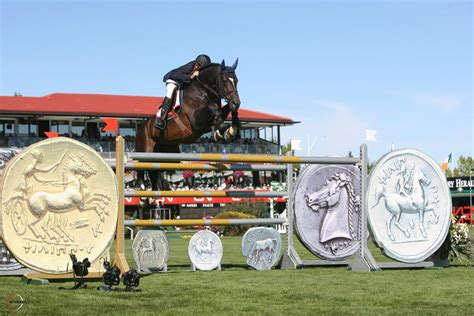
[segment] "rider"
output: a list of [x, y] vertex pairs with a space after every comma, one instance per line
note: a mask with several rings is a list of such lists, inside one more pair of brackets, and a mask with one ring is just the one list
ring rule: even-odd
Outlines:
[[155, 127], [161, 129], [165, 128], [166, 122], [166, 117], [172, 105], [172, 95], [176, 87], [182, 83], [190, 81], [198, 76], [200, 68], [205, 66], [211, 63], [211, 60], [209, 56], [202, 54], [197, 56], [195, 60], [188, 63], [167, 73], [163, 78], [163, 80], [166, 84], [166, 95], [164, 99], [162, 104], [156, 114], [156, 120]]

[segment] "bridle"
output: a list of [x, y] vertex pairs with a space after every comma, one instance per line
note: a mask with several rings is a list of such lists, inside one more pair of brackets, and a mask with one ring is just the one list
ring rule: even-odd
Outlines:
[[219, 74], [217, 81], [217, 91], [212, 87], [203, 82], [199, 79], [199, 75], [197, 78], [196, 76], [196, 81], [206, 90], [213, 95], [218, 99], [223, 99], [227, 101], [228, 102], [230, 102], [230, 98], [239, 93], [234, 85], [234, 88], [230, 93], [225, 93], [222, 80], [221, 78], [221, 74]]

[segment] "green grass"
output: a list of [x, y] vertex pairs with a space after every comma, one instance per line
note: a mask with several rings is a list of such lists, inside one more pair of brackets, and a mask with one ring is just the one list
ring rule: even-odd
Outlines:
[[[186, 253], [189, 239], [181, 238], [184, 234], [170, 234], [170, 245], [169, 272], [154, 274], [142, 277], [140, 285], [141, 292], [131, 293], [100, 292], [95, 289], [101, 282], [91, 282], [88, 289], [75, 291], [58, 290], [58, 286], [71, 287], [73, 282], [52, 283], [40, 286], [23, 284], [18, 277], [0, 277], [0, 299], [9, 294], [20, 294], [27, 303], [18, 314], [103, 314], [107, 313], [122, 314], [143, 314], [190, 315], [217, 314], [221, 315], [242, 314], [265, 314], [269, 315], [300, 314], [391, 314], [473, 315], [474, 311], [474, 301], [471, 296], [474, 291], [474, 267], [457, 265], [444, 269], [405, 270], [386, 270], [381, 272], [359, 273], [342, 268], [311, 268], [296, 270], [255, 271], [247, 266], [241, 252], [241, 237], [222, 237], [224, 250], [222, 271], [200, 272], [189, 272], [190, 263]], [[315, 259], [295, 240], [297, 251], [303, 259]], [[377, 260], [388, 261], [371, 243], [370, 248]], [[131, 255], [131, 241], [126, 242], [126, 255], [130, 265], [134, 265]], [[0, 313], [8, 313], [7, 309], [0, 303]]]

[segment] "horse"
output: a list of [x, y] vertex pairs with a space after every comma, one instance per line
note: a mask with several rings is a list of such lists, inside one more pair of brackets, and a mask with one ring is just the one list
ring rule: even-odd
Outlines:
[[[183, 85], [183, 100], [180, 111], [175, 118], [170, 118], [167, 122], [165, 129], [161, 130], [154, 127], [155, 117], [151, 117], [139, 126], [136, 134], [135, 147], [136, 152], [156, 152], [179, 153], [179, 145], [193, 143], [204, 134], [210, 132], [213, 126], [220, 132], [216, 134], [224, 134], [226, 139], [230, 140], [237, 135], [240, 125], [237, 112], [240, 105], [240, 99], [237, 89], [238, 80], [235, 74], [238, 60], [230, 67], [225, 65], [225, 60], [220, 64], [211, 64], [202, 68], [198, 76], [188, 84]], [[159, 172], [155, 171], [147, 171], [153, 190], [170, 188]], [[138, 171], [137, 176], [140, 187], [144, 189], [145, 171]], [[232, 113], [232, 126], [227, 130], [224, 121], [230, 112]], [[220, 108], [222, 98], [228, 102], [224, 107]]]
[[[320, 242], [324, 244], [335, 238], [343, 238], [351, 240], [356, 240], [357, 236], [353, 224], [352, 217], [354, 211], [358, 211], [360, 204], [360, 198], [356, 195], [353, 187], [351, 178], [344, 173], [336, 173], [331, 178], [327, 180], [321, 189], [305, 196], [307, 205], [316, 213], [322, 208], [327, 209], [326, 215], [323, 220], [320, 230]], [[329, 248], [334, 252], [333, 247]]]
[[427, 238], [427, 234], [424, 225], [424, 213], [427, 211], [433, 211], [435, 215], [435, 223], [438, 223], [439, 216], [435, 210], [427, 207], [428, 201], [425, 201], [425, 196], [423, 187], [429, 185], [430, 181], [420, 169], [415, 169], [412, 176], [413, 186], [409, 195], [404, 192], [404, 194], [395, 192], [387, 194], [384, 187], [379, 187], [376, 189], [375, 196], [376, 203], [371, 208], [375, 207], [380, 201], [383, 196], [385, 199], [385, 208], [392, 214], [386, 219], [387, 234], [391, 241], [395, 241], [391, 228], [392, 222], [395, 218], [394, 225], [402, 231], [407, 238], [409, 238], [410, 234], [407, 228], [403, 227], [400, 223], [401, 213], [415, 214], [418, 213], [419, 217], [419, 228], [424, 238]]
[[212, 246], [214, 242], [210, 239], [205, 240], [201, 238], [200, 243], [195, 243], [194, 247], [199, 257], [201, 257], [203, 253], [204, 254], [212, 255], [213, 251], [213, 247]]
[[[252, 246], [249, 252], [249, 259], [253, 259], [255, 263], [264, 262], [262, 255], [263, 252], [268, 252], [272, 255], [275, 251], [276, 243], [277, 245], [276, 240], [275, 240], [271, 238], [267, 238], [267, 239], [255, 241], [252, 245]], [[268, 261], [268, 263], [271, 263], [271, 256]]]
[[141, 264], [145, 259], [145, 255], [148, 255], [147, 258], [149, 259], [149, 252], [153, 258], [156, 256], [156, 243], [153, 237], [147, 238], [145, 237], [141, 242], [139, 247], [138, 254], [139, 259], [138, 262], [138, 270], [141, 271]]
[[[27, 225], [36, 237], [44, 239], [46, 237], [35, 229], [35, 225], [43, 219], [45, 215], [50, 212], [54, 214], [63, 214], [78, 208], [80, 212], [92, 210], [96, 212], [102, 222], [105, 220], [104, 212], [107, 216], [109, 212], [107, 206], [111, 200], [110, 196], [98, 193], [91, 193], [87, 185], [86, 179], [98, 172], [88, 164], [82, 155], [76, 156], [70, 153], [70, 160], [66, 162], [63, 168], [63, 178], [60, 184], [64, 186], [64, 190], [61, 192], [50, 193], [50, 192], [39, 191], [31, 195], [27, 200], [30, 211], [36, 219], [33, 223]], [[48, 226], [54, 232], [58, 233], [56, 229], [50, 225], [51, 220], [47, 220], [46, 226], [42, 227], [46, 234], [51, 237], [47, 230]], [[54, 223], [59, 231], [65, 232], [62, 228], [64, 222], [59, 226], [60, 221], [55, 218]], [[67, 236], [71, 241], [73, 237]], [[42, 181], [53, 183], [54, 181]]]

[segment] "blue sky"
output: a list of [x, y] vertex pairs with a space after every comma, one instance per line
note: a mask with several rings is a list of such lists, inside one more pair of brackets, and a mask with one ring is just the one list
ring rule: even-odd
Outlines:
[[302, 123], [282, 129], [284, 143], [292, 139], [302, 139], [303, 151], [297, 154], [307, 154], [307, 138], [315, 142], [311, 155], [346, 155], [350, 150], [358, 156], [360, 144], [365, 143], [365, 129], [377, 130], [377, 142], [369, 142], [369, 157], [373, 162], [389, 150], [392, 144], [397, 148], [411, 147], [421, 150], [440, 162], [452, 151], [454, 163], [460, 155], [473, 155], [473, 50], [473, 7], [470, 1], [192, 1], [1, 1], [1, 64], [0, 95], [11, 95], [17, 91], [26, 96], [41, 96], [57, 92], [162, 96], [164, 92], [162, 77], [167, 71], [193, 59], [198, 53], [206, 53], [219, 63], [224, 57], [229, 64], [238, 57], [239, 94], [244, 108], [290, 117]]

